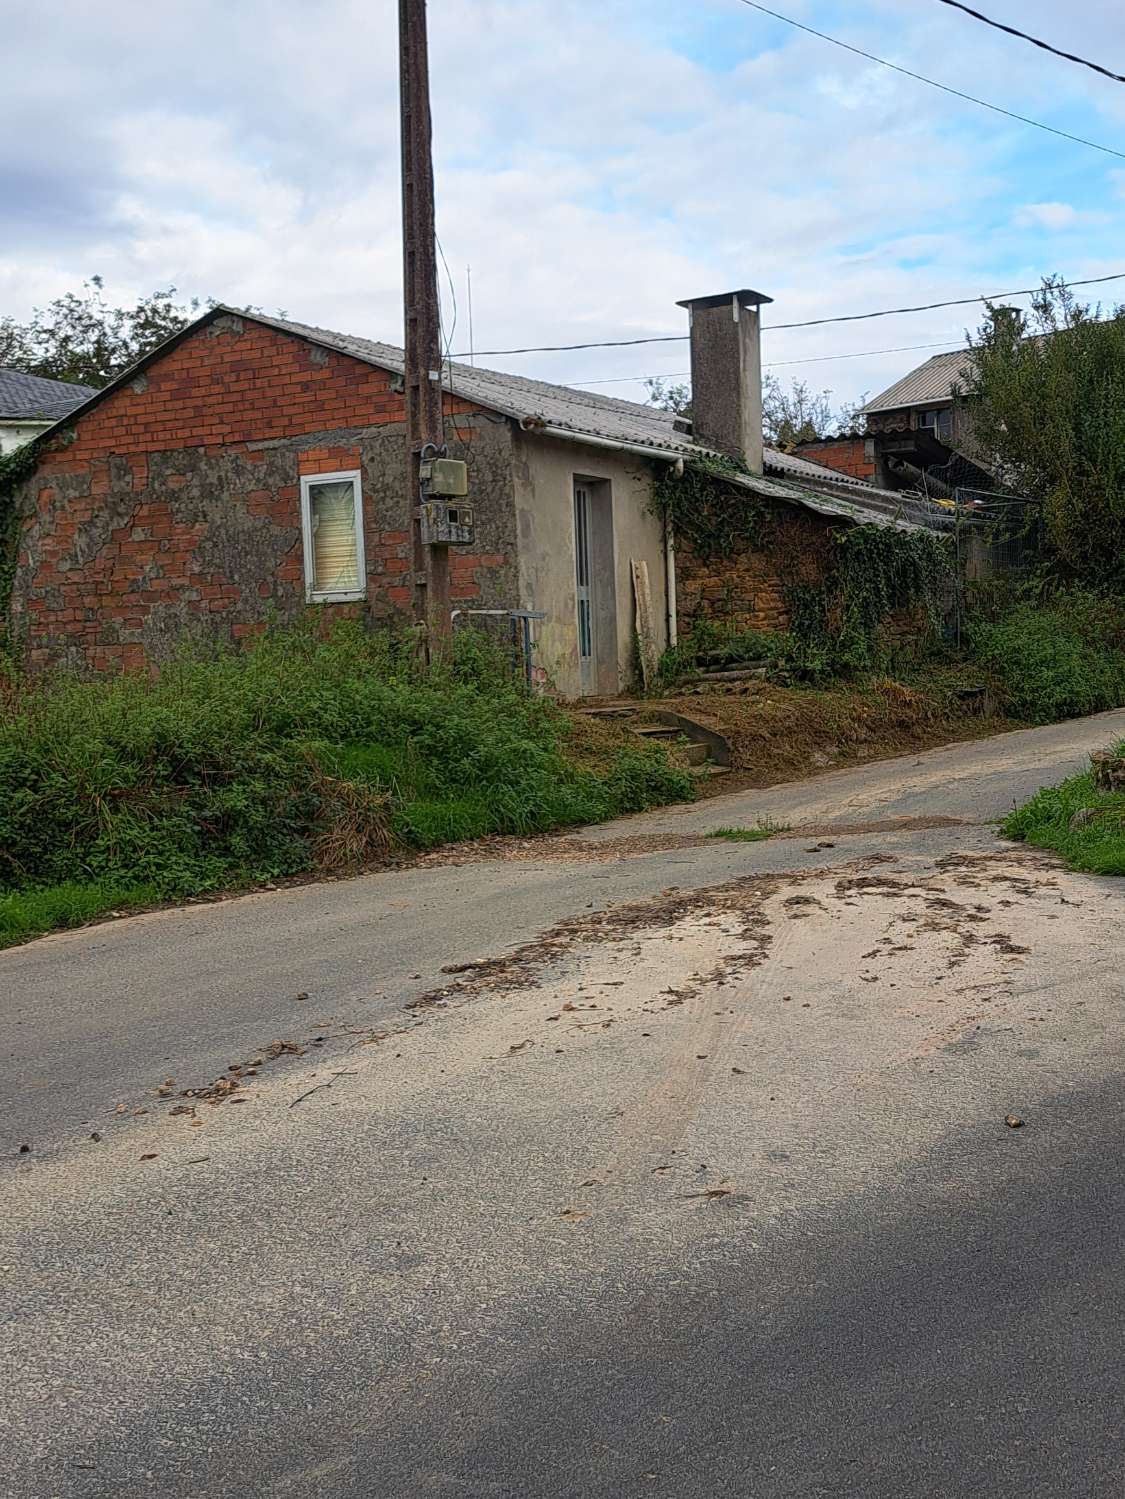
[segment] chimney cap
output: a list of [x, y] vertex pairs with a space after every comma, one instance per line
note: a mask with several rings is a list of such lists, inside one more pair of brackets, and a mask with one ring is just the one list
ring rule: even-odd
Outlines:
[[728, 304], [736, 299], [741, 306], [755, 307], [771, 303], [774, 299], [760, 292], [750, 289], [741, 289], [723, 293], [688, 299], [676, 302], [678, 306], [689, 309], [715, 307]]

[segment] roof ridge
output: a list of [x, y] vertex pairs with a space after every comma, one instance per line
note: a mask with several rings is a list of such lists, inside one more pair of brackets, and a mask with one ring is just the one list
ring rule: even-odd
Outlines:
[[[518, 419], [534, 415], [549, 425], [579, 433], [651, 445], [688, 456], [704, 457], [713, 451], [690, 434], [675, 431], [675, 414], [645, 404], [540, 379], [443, 358], [449, 388], [486, 404], [499, 398], [499, 408]], [[310, 324], [253, 313], [244, 314], [298, 336], [317, 337], [328, 346], [356, 357], [369, 357], [401, 368], [405, 353], [399, 346]], [[812, 461], [767, 445], [763, 448], [765, 465], [784, 473], [870, 495], [878, 493], [863, 481]], [[608, 432], [596, 422], [598, 415], [636, 424], [633, 432]], [[526, 409], [529, 396], [553, 401], [560, 409], [551, 414]], [[503, 401], [504, 394], [511, 398], [525, 397], [522, 411], [512, 400]], [[239, 316], [235, 308], [221, 309]]]

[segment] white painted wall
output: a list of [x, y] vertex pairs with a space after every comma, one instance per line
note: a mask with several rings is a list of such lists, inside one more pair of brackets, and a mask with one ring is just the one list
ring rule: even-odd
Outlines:
[[16, 422], [0, 418], [0, 456], [6, 455], [14, 451], [48, 428], [53, 423], [46, 421], [29, 422], [31, 421]]
[[[566, 699], [581, 696], [578, 655], [573, 489], [576, 477], [607, 482], [610, 486], [613, 534], [612, 571], [616, 609], [616, 656], [602, 672], [596, 695], [612, 695], [633, 685], [637, 669], [631, 560], [647, 561], [658, 652], [666, 646], [667, 600], [662, 522], [649, 508], [652, 478], [650, 467], [642, 457], [518, 431], [513, 436], [519, 589], [523, 605], [545, 611], [548, 617], [537, 625], [536, 663], [546, 669], [551, 685]], [[605, 555], [593, 571], [604, 577]]]

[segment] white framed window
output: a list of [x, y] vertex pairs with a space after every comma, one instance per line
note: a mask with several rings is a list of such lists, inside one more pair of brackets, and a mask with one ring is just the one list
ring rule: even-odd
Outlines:
[[952, 410], [948, 408], [918, 412], [917, 428], [931, 431], [940, 441], [946, 441], [952, 436]]
[[360, 600], [366, 596], [361, 477], [359, 470], [305, 476], [301, 477], [301, 514], [303, 538], [306, 599], [310, 602], [340, 602]]

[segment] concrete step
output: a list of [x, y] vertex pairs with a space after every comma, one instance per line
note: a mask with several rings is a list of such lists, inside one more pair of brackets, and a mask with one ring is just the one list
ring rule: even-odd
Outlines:
[[728, 669], [708, 669], [683, 678], [683, 682], [704, 684], [709, 683], [720, 684], [765, 679], [769, 667], [764, 664]]
[[709, 758], [717, 765], [729, 765], [731, 758], [729, 743], [718, 730], [685, 715], [667, 710], [655, 710], [663, 725], [675, 730], [690, 741], [706, 746]]

